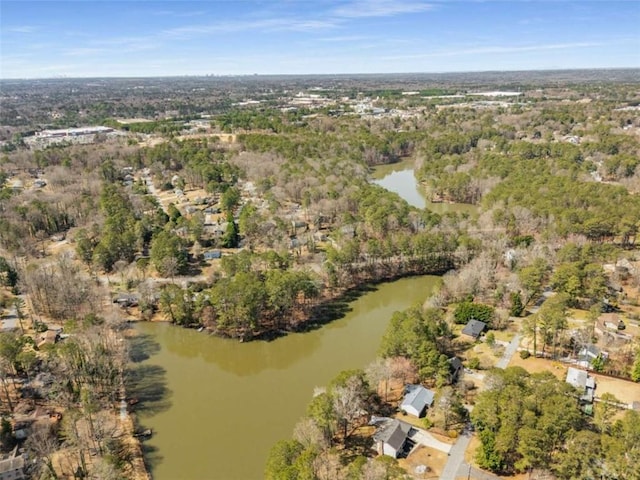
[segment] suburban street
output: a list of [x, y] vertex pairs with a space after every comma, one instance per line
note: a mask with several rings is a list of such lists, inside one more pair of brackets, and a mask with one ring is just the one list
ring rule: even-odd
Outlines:
[[[449, 458], [440, 478], [443, 480], [454, 480], [467, 477], [471, 479], [488, 480], [498, 479], [499, 477], [490, 474], [469, 466], [464, 460], [466, 450], [473, 435], [466, 429], [451, 449], [449, 453]], [[522, 335], [518, 332], [512, 339], [506, 347], [503, 355], [496, 364], [497, 368], [505, 369], [508, 365], [519, 347]]]
[[449, 458], [440, 477], [441, 480], [456, 480], [459, 471], [464, 463], [464, 458], [466, 450], [470, 442], [472, 437], [471, 433], [465, 430], [451, 449], [449, 453]]
[[457, 473], [455, 478], [466, 478], [476, 480], [499, 480], [499, 477], [470, 466], [469, 464], [463, 463], [460, 467]]

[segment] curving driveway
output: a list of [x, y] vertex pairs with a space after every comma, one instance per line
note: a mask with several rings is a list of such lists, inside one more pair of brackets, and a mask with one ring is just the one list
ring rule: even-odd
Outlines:
[[432, 435], [429, 432], [413, 427], [412, 431], [413, 433], [408, 437], [416, 443], [445, 453], [449, 453], [452, 448], [452, 445], [438, 440]]
[[521, 334], [516, 334], [506, 348], [502, 357], [496, 364], [496, 367], [502, 369], [506, 369], [513, 356], [517, 350], [519, 346], [521, 338]]

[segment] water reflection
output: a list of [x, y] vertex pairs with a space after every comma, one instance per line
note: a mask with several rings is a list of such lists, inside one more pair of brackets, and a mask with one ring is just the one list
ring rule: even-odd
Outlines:
[[125, 380], [125, 385], [128, 397], [137, 401], [136, 411], [144, 416], [152, 416], [167, 410], [171, 407], [171, 392], [167, 386], [167, 372], [164, 367], [144, 362], [160, 352], [160, 343], [151, 335], [141, 333], [130, 339], [129, 346], [129, 355], [131, 362], [126, 371]]
[[375, 167], [372, 177], [374, 183], [388, 190], [397, 194], [413, 206], [422, 209], [426, 208], [441, 215], [449, 213], [463, 213], [472, 214], [477, 212], [479, 208], [475, 205], [456, 203], [436, 203], [429, 201], [426, 197], [424, 187], [420, 185], [415, 176], [413, 162], [412, 160], [405, 160], [399, 163], [388, 165], [384, 165]]
[[139, 370], [136, 381], [145, 381], [144, 376], [158, 377], [159, 389], [164, 391], [166, 404], [149, 402], [158, 411], [152, 415], [141, 412], [143, 426], [153, 429], [154, 435], [147, 443], [150, 450], [152, 472], [155, 480], [192, 479], [261, 479], [268, 450], [278, 440], [290, 437], [294, 424], [303, 414], [315, 387], [324, 385], [342, 369], [362, 368], [374, 358], [386, 326], [394, 311], [402, 310], [424, 300], [439, 281], [439, 277], [424, 276], [404, 279], [384, 284], [348, 303], [348, 313], [342, 318], [309, 332], [293, 334], [268, 342], [240, 343], [165, 324], [140, 324], [135, 327], [143, 336], [150, 335], [160, 346], [159, 351], [141, 364], [150, 367], [147, 371]]
[[[199, 358], [208, 363], [213, 363], [223, 371], [242, 377], [257, 374], [265, 370], [283, 370], [314, 354], [321, 345], [324, 337], [335, 330], [347, 327], [349, 322], [336, 320], [352, 316], [367, 315], [376, 310], [383, 309], [392, 303], [395, 299], [382, 295], [367, 295], [376, 291], [378, 286], [368, 286], [348, 294], [345, 298], [330, 305], [323, 306], [318, 321], [304, 332], [294, 333], [269, 341], [259, 340], [241, 344], [236, 340], [215, 337], [203, 332], [185, 331], [179, 328], [164, 328], [159, 330], [156, 338], [171, 352], [179, 355], [184, 358]], [[363, 295], [367, 296], [367, 301], [363, 302], [356, 301]], [[313, 335], [308, 335], [312, 330], [319, 330]]]
[[166, 347], [168, 351], [179, 355], [184, 358], [199, 358], [208, 363], [213, 363], [225, 372], [241, 377], [256, 374], [269, 369], [282, 370], [310, 355], [320, 346], [320, 336], [309, 338], [303, 333], [295, 333], [271, 342], [263, 341], [257, 341], [241, 344], [236, 340], [217, 338], [204, 333], [191, 332], [191, 336], [186, 334], [178, 328], [164, 328], [158, 331], [160, 342]]

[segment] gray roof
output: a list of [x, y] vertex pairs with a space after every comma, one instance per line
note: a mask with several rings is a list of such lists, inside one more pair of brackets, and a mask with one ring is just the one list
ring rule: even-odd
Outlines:
[[420, 385], [411, 385], [407, 387], [408, 392], [401, 403], [401, 410], [405, 407], [412, 406], [416, 411], [421, 412], [426, 406], [430, 406], [433, 402], [435, 394], [433, 391], [427, 389]]
[[447, 360], [450, 364], [450, 368], [455, 371], [463, 368], [463, 364], [461, 360], [457, 357], [452, 357]]
[[2, 460], [0, 460], [0, 473], [4, 473], [13, 472], [17, 470], [21, 471], [24, 467], [24, 458], [21, 454], [13, 457]]
[[476, 338], [486, 329], [487, 325], [486, 323], [473, 319], [467, 323], [467, 325], [463, 328], [462, 333]]
[[390, 424], [382, 429], [376, 436], [377, 440], [382, 441], [396, 450], [399, 450], [403, 446], [412, 427], [408, 424], [395, 419]]
[[599, 348], [592, 344], [581, 349], [578, 355], [579, 360], [585, 360], [589, 361], [596, 358], [601, 352]]
[[595, 390], [595, 381], [594, 377], [588, 375], [588, 372], [578, 369], [569, 366], [567, 373], [566, 382], [577, 388], [581, 390]]

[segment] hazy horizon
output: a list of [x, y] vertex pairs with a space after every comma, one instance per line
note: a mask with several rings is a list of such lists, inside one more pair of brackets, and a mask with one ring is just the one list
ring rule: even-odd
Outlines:
[[1, 0], [0, 79], [168, 77], [274, 75], [354, 75], [415, 73], [419, 74], [601, 69], [631, 69], [640, 67], [640, 3], [635, 1], [589, 2], [551, 1], [441, 1], [401, 0], [239, 1], [100, 1], [78, 2]]
[[276, 73], [230, 74], [192, 74], [144, 75], [120, 76], [116, 75], [92, 76], [70, 76], [28, 77], [14, 77], [0, 78], [0, 81], [72, 80], [109, 79], [117, 80], [138, 79], [165, 79], [198, 78], [271, 77], [283, 77], [287, 78], [304, 77], [370, 77], [417, 76], [433, 77], [444, 76], [452, 76], [477, 74], [481, 75], [486, 74], [506, 75], [511, 74], [526, 74], [547, 73], [551, 74], [564, 72], [569, 73], [619, 71], [640, 71], [640, 67], [628, 67], [616, 68], [602, 67], [600, 68], [545, 69], [517, 70], [482, 70], [427, 72], [374, 72], [364, 73], [360, 72], [340, 73], [288, 73], [284, 74]]

